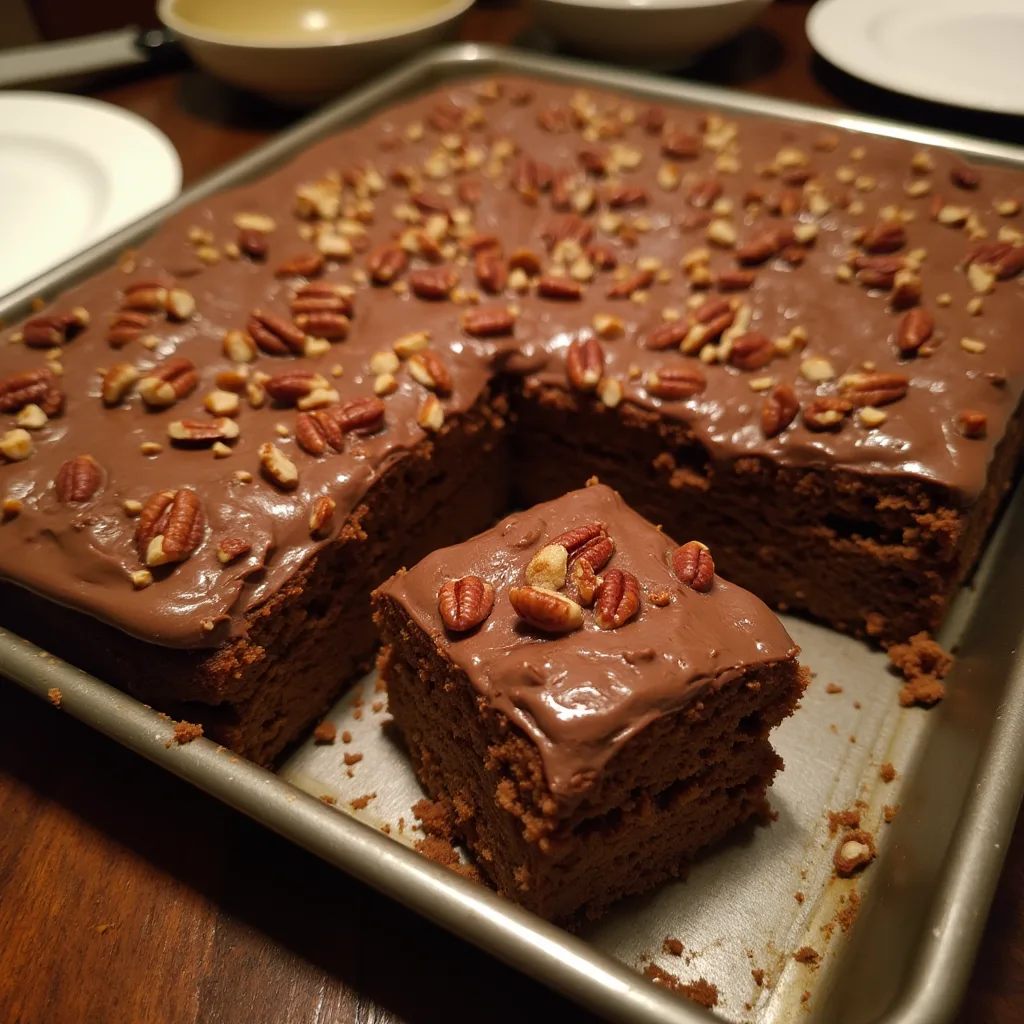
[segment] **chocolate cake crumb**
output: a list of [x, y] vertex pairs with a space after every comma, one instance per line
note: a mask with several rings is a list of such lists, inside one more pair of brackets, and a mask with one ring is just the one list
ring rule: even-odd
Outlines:
[[384, 834], [389, 835], [391, 834], [391, 824], [386, 823], [381, 826], [381, 830]]
[[376, 680], [374, 688], [376, 692], [386, 692], [386, 684], [383, 678], [379, 674]]
[[829, 831], [830, 835], [835, 835], [840, 828], [849, 829], [856, 829], [860, 826], [861, 814], [860, 807], [854, 807], [839, 811], [828, 811]]
[[860, 710], [862, 706], [860, 701], [858, 700], [854, 700], [853, 702], [853, 706], [855, 710]]
[[673, 956], [680, 957], [683, 955], [684, 948], [683, 944], [678, 938], [666, 937], [663, 942], [663, 950]]
[[900, 810], [901, 805], [898, 804], [894, 805], [885, 805], [883, 808], [883, 818], [886, 823], [891, 823]]
[[347, 744], [352, 741], [352, 736], [350, 732], [346, 730], [341, 733], [341, 738], [343, 743]]
[[760, 968], [755, 968], [750, 971], [753, 980], [758, 987], [763, 987], [765, 975], [765, 971]]
[[822, 955], [812, 947], [808, 946], [804, 946], [794, 952], [793, 957], [794, 960], [812, 967], [816, 967], [819, 963]]
[[179, 745], [185, 745], [203, 736], [203, 729], [202, 725], [183, 721], [175, 723], [174, 730], [171, 740], [169, 740], [165, 746], [170, 747], [172, 743]]
[[801, 1004], [805, 1004], [811, 999], [811, 994], [809, 990], [804, 990], [801, 995], [800, 1000]]
[[794, 896], [795, 900], [801, 905], [805, 900], [805, 894], [801, 891], [795, 891]]
[[944, 651], [927, 632], [918, 632], [906, 644], [893, 644], [888, 649], [889, 660], [907, 681], [900, 691], [898, 698], [903, 707], [915, 705], [930, 707], [942, 700], [945, 695], [945, 686], [939, 681], [947, 675], [954, 661], [953, 656]]
[[335, 797], [329, 794], [322, 794], [319, 798], [322, 802], [328, 805], [334, 805], [338, 802]]
[[839, 694], [843, 692], [843, 687], [837, 684], [831, 682], [826, 685], [825, 692], [828, 694]]
[[59, 708], [61, 705], [63, 695], [59, 688], [55, 687], [51, 687], [48, 691], [47, 695], [50, 702], [53, 706]]
[[98, 934], [102, 935], [112, 928], [112, 925], [108, 924], [102, 924], [95, 926], [95, 930]]
[[384, 705], [384, 701], [374, 701], [371, 706], [373, 712], [378, 713], [383, 709]]
[[843, 836], [833, 856], [833, 861], [837, 875], [841, 877], [849, 877], [864, 867], [877, 856], [872, 834], [862, 830], [857, 830], [848, 833]]
[[404, 834], [405, 828], [405, 820], [403, 816], [398, 819], [398, 828], [400, 834]]
[[346, 777], [350, 778], [354, 778], [354, 771], [350, 768], [346, 770]]
[[358, 721], [362, 719], [362, 708], [357, 706], [353, 711], [353, 718]]
[[835, 920], [840, 926], [841, 930], [846, 933], [854, 922], [858, 913], [860, 904], [860, 897], [858, 891], [854, 890], [849, 893], [849, 899], [845, 908], [836, 915]]
[[885, 783], [890, 783], [898, 776], [894, 765], [890, 762], [886, 762], [880, 766], [879, 772], [880, 776]]
[[363, 758], [363, 753], [345, 753], [343, 758], [345, 766], [351, 766], [360, 762]]
[[856, 736], [851, 734], [848, 739], [851, 744], [855, 744], [856, 742]]
[[649, 964], [643, 971], [644, 976], [655, 984], [668, 989], [699, 1005], [710, 1009], [717, 1005], [719, 997], [717, 987], [702, 977], [691, 983], [683, 983], [677, 977], [653, 964]]
[[337, 734], [337, 729], [333, 722], [327, 721], [323, 721], [317, 725], [313, 732], [313, 737], [316, 744], [321, 745], [330, 745], [335, 742]]
[[377, 796], [376, 792], [372, 792], [358, 797], [350, 801], [349, 804], [353, 809], [358, 810], [365, 809], [369, 802]]

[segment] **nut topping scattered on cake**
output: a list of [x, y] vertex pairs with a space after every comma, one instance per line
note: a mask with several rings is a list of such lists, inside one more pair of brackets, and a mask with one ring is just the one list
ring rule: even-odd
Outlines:
[[699, 541], [693, 540], [682, 545], [673, 552], [671, 560], [673, 569], [681, 582], [692, 589], [703, 592], [710, 590], [713, 583], [715, 570], [713, 559], [709, 548]]
[[476, 575], [469, 575], [456, 580], [450, 580], [443, 584], [439, 593], [439, 610], [446, 628], [456, 632], [465, 632], [478, 626], [489, 616], [494, 604], [494, 587]]

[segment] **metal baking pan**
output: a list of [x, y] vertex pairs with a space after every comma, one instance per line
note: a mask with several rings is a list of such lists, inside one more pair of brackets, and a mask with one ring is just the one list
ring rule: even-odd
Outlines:
[[[711, 1019], [707, 1012], [643, 980], [637, 969], [652, 962], [688, 983], [701, 976], [718, 987], [720, 1017], [766, 1024], [804, 1019], [843, 1024], [950, 1021], [965, 987], [1024, 789], [1024, 663], [1018, 653], [1024, 625], [1018, 580], [1024, 577], [1024, 546], [1013, 543], [1024, 528], [1024, 495], [1016, 494], [971, 586], [960, 594], [939, 640], [958, 654], [946, 700], [933, 711], [899, 709], [885, 655], [798, 618], [785, 620], [815, 677], [799, 712], [775, 734], [786, 765], [770, 795], [779, 819], [706, 857], [684, 880], [623, 904], [576, 936], [553, 927], [416, 853], [411, 806], [421, 795], [407, 759], [383, 725], [388, 716], [371, 677], [339, 703], [329, 716], [352, 742], [300, 748], [275, 776], [204, 740], [177, 747], [168, 721], [136, 700], [0, 629], [0, 672], [45, 698], [53, 687], [61, 692], [60, 707], [369, 884], [611, 1020], [685, 1024]], [[171, 212], [268, 171], [321, 137], [405, 96], [469, 74], [521, 73], [707, 107], [786, 118], [902, 138], [1024, 167], [1024, 150], [817, 108], [502, 49], [465, 44], [427, 54], [327, 108], [184, 193], [177, 201], [0, 302], [0, 317], [9, 320], [27, 313], [32, 296], [54, 294], [139, 242]], [[863, 826], [875, 833], [880, 856], [857, 880], [834, 879], [826, 812], [847, 807], [861, 799]], [[794, 961], [792, 952], [808, 944], [823, 955], [817, 967]], [[858, 921], [847, 933], [837, 924], [855, 900], [860, 897]], [[680, 938], [686, 948], [683, 959], [662, 952], [664, 937]], [[894, 762], [900, 776], [886, 786], [877, 769], [882, 762]], [[892, 824], [881, 824], [883, 804], [901, 806]], [[371, 792], [376, 796], [356, 812], [349, 802]], [[342, 755], [359, 752], [363, 759], [346, 767]], [[751, 969], [764, 970], [764, 987], [755, 984]], [[840, 684], [843, 693], [827, 693], [827, 683]]]

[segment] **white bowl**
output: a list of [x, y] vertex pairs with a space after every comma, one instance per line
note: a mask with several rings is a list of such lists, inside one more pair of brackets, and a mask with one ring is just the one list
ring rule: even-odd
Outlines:
[[772, 0], [532, 0], [537, 22], [560, 41], [580, 52], [597, 58], [667, 70], [685, 64], [695, 55], [729, 39], [755, 18]]
[[474, 0], [158, 0], [159, 19], [178, 36], [196, 63], [221, 79], [285, 103], [313, 103], [328, 99], [424, 48], [453, 38], [460, 17]]

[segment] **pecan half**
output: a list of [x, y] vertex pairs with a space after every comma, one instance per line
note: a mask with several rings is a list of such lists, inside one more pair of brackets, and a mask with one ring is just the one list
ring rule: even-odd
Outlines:
[[274, 272], [278, 277], [289, 276], [314, 277], [321, 273], [325, 264], [325, 255], [318, 251], [298, 255], [277, 266]]
[[350, 321], [345, 314], [323, 311], [310, 313], [299, 313], [295, 318], [295, 325], [308, 335], [333, 341], [344, 340], [348, 335], [350, 327]]
[[390, 284], [405, 270], [408, 263], [408, 255], [401, 247], [394, 245], [385, 245], [372, 251], [367, 258], [367, 270], [373, 282], [377, 284]]
[[585, 561], [595, 573], [600, 572], [607, 564], [613, 556], [615, 548], [614, 540], [604, 532], [584, 542], [574, 549], [569, 560], [569, 565], [573, 567]]
[[682, 366], [672, 366], [653, 371], [647, 375], [644, 385], [646, 391], [656, 397], [669, 400], [682, 400], [702, 392], [706, 386], [706, 378], [703, 372], [696, 367]]
[[1024, 268], [1024, 245], [1014, 245], [1004, 254], [991, 265], [998, 280], [1006, 280], [1017, 276]]
[[587, 258], [596, 269], [601, 270], [609, 270], [613, 269], [617, 266], [618, 260], [616, 253], [610, 246], [600, 243], [594, 243], [587, 246], [586, 251]]
[[711, 323], [722, 316], [733, 312], [732, 305], [729, 300], [722, 297], [715, 297], [708, 300], [700, 305], [694, 312], [694, 318], [698, 323], [705, 324]]
[[638, 613], [640, 605], [639, 583], [635, 575], [627, 571], [612, 568], [605, 575], [597, 588], [595, 596], [595, 621], [599, 628], [607, 630], [621, 627]]
[[803, 422], [808, 429], [816, 431], [837, 430], [841, 427], [846, 416], [853, 408], [852, 403], [845, 399], [834, 396], [828, 396], [817, 398], [804, 408], [802, 416]]
[[776, 436], [788, 427], [794, 420], [799, 410], [799, 402], [792, 386], [786, 382], [776, 386], [763, 400], [760, 414], [761, 426], [766, 437], [772, 437]]
[[960, 188], [967, 190], [973, 190], [978, 188], [981, 183], [981, 175], [978, 169], [964, 163], [957, 163], [952, 166], [950, 170], [950, 179], [953, 184]]
[[469, 575], [458, 579], [446, 581], [440, 588], [438, 602], [439, 612], [445, 626], [450, 630], [456, 632], [465, 632], [478, 626], [488, 617], [493, 607], [494, 599], [494, 589], [491, 584], [474, 575]]
[[100, 488], [102, 481], [102, 474], [99, 466], [91, 455], [83, 454], [66, 461], [61, 465], [54, 482], [57, 499], [62, 503], [78, 503], [88, 501]]
[[476, 253], [474, 263], [476, 278], [481, 287], [486, 291], [493, 294], [500, 293], [505, 289], [508, 278], [508, 268], [500, 252], [494, 249], [484, 249]]
[[26, 371], [0, 379], [0, 413], [16, 413], [29, 404], [39, 405], [48, 416], [55, 415], [63, 406], [63, 393], [58, 384], [57, 379], [49, 368]]
[[723, 184], [716, 179], [708, 178], [698, 182], [688, 191], [687, 200], [692, 207], [699, 209], [705, 209], [710, 208], [723, 192]]
[[848, 374], [841, 378], [839, 384], [843, 397], [856, 407], [879, 406], [899, 400], [906, 395], [909, 385], [909, 380], [905, 375], [891, 372], [864, 372]]
[[752, 371], [762, 368], [770, 362], [774, 354], [774, 348], [771, 340], [761, 332], [755, 331], [749, 331], [733, 339], [729, 354], [729, 360], [730, 364], [742, 370]]
[[146, 405], [152, 408], [165, 408], [175, 404], [179, 400], [192, 392], [199, 382], [199, 375], [192, 361], [182, 357], [174, 357], [150, 370], [138, 383], [138, 391]]
[[351, 297], [343, 286], [326, 282], [309, 282], [296, 290], [290, 301], [289, 307], [292, 315], [329, 312], [351, 317], [353, 310], [353, 305]]
[[176, 491], [160, 491], [150, 496], [144, 504], [136, 526], [135, 539], [140, 559], [149, 567], [185, 560], [200, 546], [205, 532], [205, 519], [198, 495], [190, 489], [182, 488]]
[[148, 313], [163, 312], [166, 307], [169, 288], [168, 282], [161, 280], [156, 281], [146, 280], [141, 280], [126, 284], [121, 304], [121, 309]]
[[605, 201], [610, 208], [615, 209], [645, 205], [649, 198], [647, 190], [641, 186], [622, 183], [605, 189], [604, 194]]
[[562, 300], [578, 300], [582, 298], [583, 289], [580, 283], [567, 277], [552, 275], [542, 275], [537, 282], [537, 293], [540, 297]]
[[675, 549], [671, 557], [672, 568], [678, 579], [686, 586], [698, 591], [705, 592], [712, 588], [715, 570], [714, 562], [709, 548], [700, 541], [692, 540]]
[[140, 376], [139, 372], [131, 363], [116, 363], [108, 369], [104, 375], [101, 386], [101, 396], [104, 403], [109, 406], [116, 406], [125, 398]]
[[664, 130], [666, 125], [666, 114], [663, 108], [655, 106], [650, 106], [644, 112], [640, 119], [642, 126], [647, 133], [656, 135]]
[[130, 311], [119, 313], [112, 321], [105, 337], [112, 348], [121, 348], [142, 336], [152, 323], [152, 318], [148, 314]]
[[558, 592], [530, 586], [525, 586], [510, 589], [509, 600], [518, 616], [531, 626], [547, 633], [567, 633], [580, 628], [583, 623], [582, 609], [575, 601]]
[[266, 257], [269, 247], [266, 233], [250, 228], [243, 228], [239, 230], [236, 242], [240, 251], [253, 260], [261, 260]]
[[715, 285], [721, 291], [737, 291], [749, 289], [757, 279], [754, 271], [745, 270], [724, 270], [718, 272], [715, 277]]
[[509, 187], [516, 192], [526, 201], [532, 204], [536, 203], [539, 194], [538, 171], [536, 161], [524, 154], [520, 154], [516, 159], [513, 165], [509, 180]]
[[513, 313], [506, 307], [493, 305], [487, 306], [472, 307], [464, 312], [462, 316], [462, 327], [465, 332], [474, 337], [487, 337], [505, 335], [512, 332], [516, 319]]
[[379, 397], [365, 397], [346, 401], [322, 411], [330, 416], [344, 433], [354, 432], [364, 436], [377, 432], [384, 426], [385, 408], [384, 404]]
[[[325, 453], [329, 444], [326, 431], [318, 411], [311, 413], [302, 412], [296, 417], [295, 430], [296, 441], [303, 450], [314, 456], [319, 456]], [[343, 434], [338, 429], [336, 436], [340, 451], [343, 446], [344, 442]]]
[[329, 382], [321, 375], [309, 370], [290, 370], [272, 376], [264, 382], [265, 389], [272, 399], [282, 405], [293, 406], [316, 390], [329, 387]]
[[906, 229], [901, 221], [881, 221], [870, 227], [861, 241], [861, 246], [866, 252], [874, 254], [892, 253], [906, 245], [907, 237]]
[[655, 281], [655, 274], [653, 270], [641, 269], [611, 286], [606, 293], [607, 298], [628, 298], [636, 291], [648, 288]]
[[694, 159], [700, 156], [702, 149], [702, 139], [697, 135], [677, 128], [667, 127], [662, 133], [661, 142], [662, 153], [666, 156], [675, 159]]
[[440, 266], [436, 267], [423, 268], [412, 271], [409, 276], [409, 284], [414, 294], [421, 299], [436, 300], [446, 299], [458, 282], [458, 273], [450, 266]]
[[410, 374], [418, 383], [443, 396], [450, 395], [452, 387], [452, 377], [437, 351], [426, 349], [412, 355], [407, 362]]
[[759, 231], [734, 250], [735, 259], [742, 264], [760, 264], [777, 254], [787, 246], [793, 244], [795, 239], [791, 228], [785, 227], [770, 227]]
[[553, 249], [559, 242], [570, 239], [584, 246], [591, 240], [593, 230], [589, 222], [573, 212], [557, 216], [548, 221], [541, 232], [541, 237], [549, 249]]
[[302, 354], [305, 347], [305, 334], [301, 328], [280, 316], [258, 309], [254, 309], [246, 328], [248, 334], [263, 352], [272, 355]]
[[49, 348], [57, 346], [71, 339], [88, 325], [90, 317], [87, 311], [81, 307], [76, 307], [69, 312], [45, 315], [31, 319], [25, 323], [22, 329], [23, 342], [26, 346], [36, 348]]
[[933, 335], [935, 324], [933, 316], [922, 308], [918, 307], [907, 312], [901, 319], [897, 334], [897, 344], [901, 354], [910, 355], [917, 352]]
[[691, 325], [686, 316], [676, 320], [663, 322], [647, 334], [644, 339], [644, 347], [648, 349], [658, 351], [670, 348], [678, 348], [688, 333]]
[[592, 523], [579, 526], [566, 531], [549, 540], [547, 544], [563, 546], [570, 556], [574, 556], [582, 547], [595, 538], [606, 535], [606, 528], [601, 523]]
[[604, 366], [604, 351], [596, 338], [590, 337], [584, 341], [576, 340], [570, 344], [566, 357], [566, 370], [571, 385], [576, 389], [582, 391], [593, 391], [602, 377]]

